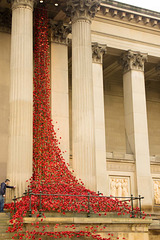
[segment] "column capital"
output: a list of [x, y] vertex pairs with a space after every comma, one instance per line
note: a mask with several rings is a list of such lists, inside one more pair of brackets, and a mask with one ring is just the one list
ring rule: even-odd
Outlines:
[[74, 22], [79, 19], [83, 19], [91, 21], [91, 18], [93, 18], [98, 10], [100, 5], [101, 0], [67, 0], [67, 7], [66, 11], [67, 15], [71, 17], [72, 21], [73, 22]]
[[128, 50], [128, 51], [123, 54], [122, 53], [121, 59], [120, 61], [124, 71], [124, 73], [128, 71], [133, 70], [144, 71], [144, 64], [147, 60], [147, 54], [143, 53], [143, 54], [139, 52]]
[[11, 0], [12, 5], [12, 9], [19, 8], [17, 7], [21, 7], [28, 8], [26, 7], [33, 9], [34, 3], [36, 3], [36, 0]]
[[94, 43], [92, 43], [92, 59], [94, 63], [102, 63], [102, 59], [104, 53], [105, 55], [107, 52], [107, 45], [105, 44], [100, 44], [96, 42]]
[[65, 25], [62, 21], [56, 22], [58, 23], [51, 21], [50, 20], [51, 30], [51, 41], [55, 42], [56, 43], [68, 45], [69, 41], [67, 37], [70, 32], [71, 34], [71, 26], [69, 25]]

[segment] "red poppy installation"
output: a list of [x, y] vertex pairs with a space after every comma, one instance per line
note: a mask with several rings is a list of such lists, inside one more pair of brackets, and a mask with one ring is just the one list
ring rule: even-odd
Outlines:
[[[14, 233], [13, 239], [18, 237], [20, 239], [26, 238], [33, 239], [40, 239], [44, 236], [47, 236], [51, 238], [71, 238], [73, 239], [83, 237], [94, 239], [114, 239], [111, 233], [106, 238], [102, 238], [98, 232], [101, 227], [85, 226], [86, 231], [81, 231], [72, 224], [65, 226], [66, 231], [62, 231], [58, 230], [59, 226], [58, 224], [55, 225], [56, 231], [51, 231], [48, 225], [43, 224], [43, 220], [45, 217], [45, 212], [56, 212], [64, 214], [68, 212], [87, 213], [92, 212], [101, 215], [103, 211], [104, 216], [109, 212], [116, 212], [120, 215], [125, 213], [129, 214], [131, 210], [126, 202], [121, 202], [117, 199], [112, 199], [105, 197], [101, 197], [93, 191], [86, 189], [82, 181], [77, 179], [69, 169], [66, 164], [59, 146], [59, 140], [57, 139], [51, 117], [50, 98], [51, 88], [50, 90], [49, 61], [48, 25], [47, 11], [44, 9], [35, 9], [35, 27], [34, 31], [35, 35], [34, 58], [34, 90], [33, 97], [34, 101], [33, 124], [33, 175], [29, 182], [29, 188], [32, 193], [31, 199], [32, 207], [32, 213], [39, 217], [39, 210], [43, 213], [43, 217], [39, 218], [33, 225], [34, 229], [24, 232], [23, 223], [23, 218], [28, 215], [30, 197], [29, 193], [16, 203], [15, 207], [14, 207], [13, 203], [6, 205], [6, 208], [10, 208], [13, 212], [16, 206], [16, 214], [14, 212], [8, 231]], [[90, 204], [88, 207], [88, 195], [90, 200]], [[41, 196], [41, 203], [39, 193], [45, 194]], [[104, 230], [107, 227], [103, 226]]]

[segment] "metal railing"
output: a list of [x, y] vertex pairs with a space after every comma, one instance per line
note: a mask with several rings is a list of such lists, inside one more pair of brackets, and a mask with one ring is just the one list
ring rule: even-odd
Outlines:
[[[98, 194], [99, 195], [91, 195], [89, 192], [88, 195], [82, 195], [62, 194], [50, 194], [42, 193], [42, 191], [41, 191], [38, 193], [33, 193], [31, 189], [28, 190], [30, 191], [25, 191], [24, 196], [20, 197], [17, 198], [15, 195], [13, 199], [14, 203], [14, 214], [16, 211], [16, 203], [17, 201], [25, 196], [29, 196], [29, 205], [28, 216], [31, 217], [32, 217], [32, 196], [36, 196], [38, 200], [37, 200], [39, 204], [39, 210], [38, 208], [39, 213], [39, 217], [42, 217], [42, 198], [45, 197], [49, 197], [53, 199], [55, 197], [56, 201], [58, 199], [64, 200], [64, 198], [70, 199], [73, 198], [73, 202], [75, 203], [74, 199], [75, 200], [85, 199], [85, 207], [84, 212], [88, 213], [87, 214], [87, 217], [90, 217], [92, 212], [93, 214], [94, 212], [92, 208], [93, 207], [92, 202], [93, 204], [92, 199], [96, 198], [97, 200], [97, 205], [98, 205], [100, 200], [105, 200], [112, 199], [119, 200], [116, 202], [121, 204], [124, 203], [130, 203], [130, 207], [131, 211], [129, 213], [131, 218], [139, 217], [142, 218], [142, 199], [144, 199], [145, 198], [140, 195], [138, 197], [134, 197], [131, 193], [131, 196], [129, 197], [124, 197], [106, 196], [100, 195], [99, 191]], [[134, 208], [134, 201], [138, 201], [138, 210]], [[68, 209], [68, 212], [76, 212], [74, 211], [69, 211]], [[117, 211], [110, 211], [113, 212], [119, 212]], [[106, 211], [102, 211], [100, 212], [104, 212]]]

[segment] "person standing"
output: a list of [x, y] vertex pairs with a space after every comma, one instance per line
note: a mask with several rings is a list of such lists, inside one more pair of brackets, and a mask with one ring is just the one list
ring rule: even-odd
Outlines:
[[15, 186], [9, 186], [10, 180], [8, 179], [6, 179], [4, 183], [3, 181], [1, 184], [0, 193], [0, 212], [5, 212], [3, 211], [4, 205], [4, 201], [6, 190], [6, 188], [10, 188], [15, 189]]

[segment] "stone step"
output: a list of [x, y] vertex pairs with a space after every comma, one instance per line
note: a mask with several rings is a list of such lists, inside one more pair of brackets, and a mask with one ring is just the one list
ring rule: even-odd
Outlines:
[[[47, 217], [87, 217], [88, 214], [86, 213], [80, 213], [66, 212], [65, 214], [61, 213], [53, 212], [44, 212], [44, 215]], [[119, 216], [117, 212], [109, 212], [111, 213], [107, 213], [105, 216], [104, 213], [100, 213], [94, 214], [96, 213], [90, 213], [90, 217], [102, 217], [102, 216], [106, 218], [118, 218], [116, 217], [123, 218], [127, 218], [131, 215], [130, 214], [120, 215]], [[35, 215], [32, 216], [35, 217]]]
[[0, 226], [0, 233], [6, 233], [6, 232], [8, 229], [9, 225], [4, 225], [6, 226]]
[[10, 217], [10, 213], [0, 213], [0, 240], [11, 240], [12, 238], [12, 237], [10, 233], [6, 233], [7, 229], [8, 231]]
[[0, 214], [0, 219], [9, 219], [10, 217], [10, 215], [6, 214]]
[[0, 215], [0, 220], [8, 220], [10, 218], [6, 216], [7, 217], [1, 217]]
[[9, 224], [9, 219], [3, 220], [1, 218], [0, 222], [0, 226], [2, 223], [2, 225], [7, 224]]
[[0, 216], [2, 217], [5, 216], [3, 217], [7, 216], [10, 216], [10, 213], [8, 212], [0, 212]]
[[10, 235], [12, 234], [8, 233], [0, 233], [0, 240], [3, 236], [3, 238], [8, 237], [6, 238], [10, 238]]
[[8, 226], [9, 224], [9, 219], [5, 220], [1, 220], [0, 223], [0, 227], [2, 224], [2, 226], [7, 224]]
[[0, 225], [0, 233], [5, 232], [8, 230], [8, 225], [2, 225], [4, 226]]

